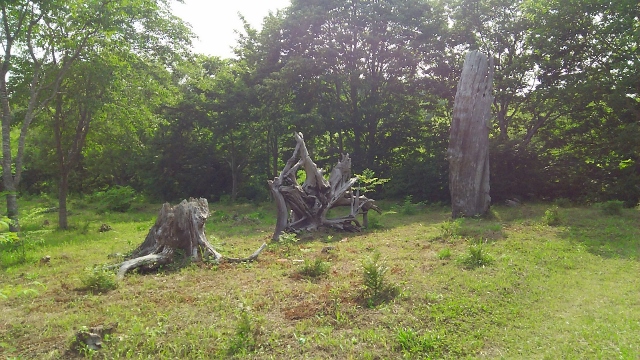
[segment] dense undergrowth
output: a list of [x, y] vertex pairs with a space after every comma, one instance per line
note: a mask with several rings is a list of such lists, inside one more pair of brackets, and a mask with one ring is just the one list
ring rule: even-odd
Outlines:
[[[184, 263], [147, 274], [131, 274], [118, 284], [101, 266], [115, 263], [142, 242], [161, 205], [135, 203], [126, 213], [110, 212], [89, 202], [71, 202], [71, 231], [56, 230], [56, 214], [42, 198], [22, 203], [23, 224], [19, 240], [4, 241], [0, 247], [0, 353], [4, 358], [47, 359], [86, 357], [99, 359], [128, 358], [156, 359], [195, 358], [294, 359], [301, 358], [370, 359], [413, 358], [527, 358], [570, 359], [598, 358], [639, 359], [640, 309], [638, 302], [640, 263], [640, 211], [631, 208], [613, 212], [600, 207], [552, 206], [548, 204], [526, 204], [515, 208], [493, 207], [491, 217], [451, 220], [448, 208], [382, 201], [383, 215], [371, 214], [372, 229], [357, 233], [317, 232], [283, 239], [280, 243], [271, 243], [255, 263], [239, 264]], [[212, 213], [205, 232], [218, 250], [230, 256], [244, 256], [269, 239], [276, 220], [272, 203], [231, 205], [210, 204]], [[118, 323], [113, 333], [105, 337], [102, 350], [72, 349], [74, 334], [84, 327]], [[105, 223], [111, 230], [98, 231]]]

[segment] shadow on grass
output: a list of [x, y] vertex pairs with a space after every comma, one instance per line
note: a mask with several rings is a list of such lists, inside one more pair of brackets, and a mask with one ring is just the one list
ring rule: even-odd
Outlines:
[[622, 215], [607, 215], [596, 209], [573, 208], [565, 210], [563, 216], [567, 228], [560, 234], [561, 238], [577, 243], [583, 244], [590, 253], [606, 258], [620, 258], [636, 260], [640, 261], [640, 212], [634, 209], [623, 210]]

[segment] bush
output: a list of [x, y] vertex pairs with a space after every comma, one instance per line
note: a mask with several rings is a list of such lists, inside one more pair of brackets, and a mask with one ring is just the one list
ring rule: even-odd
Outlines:
[[322, 260], [322, 258], [316, 258], [315, 261], [310, 261], [305, 259], [303, 264], [299, 272], [300, 275], [307, 278], [315, 278], [319, 277], [324, 276], [328, 273], [330, 267], [330, 263]]
[[620, 215], [622, 214], [622, 210], [624, 206], [624, 202], [622, 201], [616, 200], [613, 200], [602, 203], [599, 204], [599, 207], [602, 212], [607, 215]]
[[467, 254], [463, 255], [459, 260], [461, 264], [465, 267], [469, 269], [474, 269], [474, 268], [487, 266], [493, 263], [493, 257], [484, 251], [483, 245], [473, 245], [469, 247]]
[[555, 226], [560, 225], [562, 221], [559, 213], [558, 206], [553, 206], [545, 211], [543, 219], [545, 224], [549, 226]]
[[417, 212], [417, 208], [416, 204], [413, 204], [411, 195], [410, 195], [405, 198], [405, 199], [403, 204], [401, 208], [401, 213], [404, 215], [415, 215]]
[[106, 269], [102, 267], [95, 267], [91, 268], [86, 268], [83, 274], [80, 279], [84, 289], [94, 292], [101, 293], [116, 289], [118, 285], [114, 272]]
[[386, 280], [386, 274], [389, 270], [385, 262], [380, 260], [380, 253], [377, 251], [371, 256], [362, 261], [364, 292], [365, 298], [369, 307], [373, 307], [382, 302], [387, 301], [395, 297], [399, 291], [395, 284], [388, 284]]
[[103, 191], [97, 192], [92, 195], [92, 200], [98, 204], [98, 212], [104, 212], [109, 211], [124, 212], [128, 211], [135, 199], [135, 190], [128, 186], [115, 186]]

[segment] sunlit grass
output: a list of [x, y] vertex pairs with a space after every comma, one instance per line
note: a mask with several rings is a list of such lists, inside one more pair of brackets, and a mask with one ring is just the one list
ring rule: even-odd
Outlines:
[[[544, 223], [548, 204], [492, 209], [493, 217], [451, 221], [448, 208], [419, 206], [414, 214], [404, 214], [402, 202], [382, 202], [383, 215], [376, 215], [379, 226], [361, 233], [320, 232], [300, 235], [294, 243], [270, 245], [254, 264], [191, 264], [146, 275], [132, 274], [107, 292], [90, 292], [82, 282], [87, 268], [121, 261], [121, 256], [141, 243], [159, 211], [160, 204], [135, 204], [130, 212], [97, 214], [90, 203], [72, 209], [70, 231], [56, 230], [56, 213], [47, 213], [22, 225], [28, 240], [26, 261], [16, 261], [14, 248], [3, 247], [0, 256], [0, 352], [7, 357], [65, 359], [74, 333], [82, 327], [118, 322], [118, 328], [97, 353], [98, 358], [235, 358], [258, 359], [283, 358], [534, 358], [639, 358], [640, 309], [637, 291], [640, 287], [640, 210], [623, 209], [621, 215], [605, 215], [597, 208], [558, 207], [562, 222], [552, 227]], [[271, 237], [276, 218], [271, 204], [214, 205], [205, 232], [215, 248], [229, 256], [246, 256]], [[379, 252], [385, 263], [385, 281], [397, 287], [397, 295], [367, 307], [362, 263]], [[470, 254], [470, 248], [481, 249], [476, 260], [489, 253], [492, 261], [478, 266], [462, 266], [458, 260]], [[23, 211], [44, 205], [41, 198], [22, 203]], [[112, 226], [110, 231], [98, 232], [102, 223]], [[47, 264], [39, 261], [46, 254], [52, 258]]]

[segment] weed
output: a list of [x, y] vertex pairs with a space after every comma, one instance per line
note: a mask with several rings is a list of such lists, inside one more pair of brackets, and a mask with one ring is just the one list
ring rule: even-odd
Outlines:
[[399, 329], [397, 332], [396, 339], [403, 353], [410, 356], [418, 356], [421, 358], [431, 358], [439, 356], [438, 348], [439, 338], [430, 334], [418, 335], [416, 331], [409, 328], [407, 329]]
[[400, 212], [404, 215], [415, 215], [417, 212], [417, 205], [412, 202], [412, 196], [410, 195], [405, 198], [405, 199], [401, 207], [401, 211]]
[[612, 201], [602, 202], [604, 203], [599, 203], [598, 206], [603, 213], [607, 215], [621, 215], [624, 204], [624, 202], [623, 201], [615, 200], [610, 200]]
[[450, 259], [452, 255], [451, 249], [449, 248], [445, 248], [441, 250], [437, 253], [437, 255], [438, 259], [443, 260]]
[[114, 272], [98, 265], [90, 268], [85, 268], [84, 272], [80, 279], [84, 289], [94, 292], [101, 293], [116, 289], [118, 285]]
[[398, 287], [394, 284], [387, 283], [386, 279], [386, 275], [389, 269], [385, 262], [385, 261], [380, 260], [380, 251], [375, 251], [372, 256], [368, 257], [362, 261], [364, 293], [365, 299], [369, 307], [375, 307], [376, 305], [389, 300], [398, 295], [399, 291]]
[[464, 219], [458, 217], [458, 219], [446, 221], [440, 224], [440, 234], [439, 239], [455, 239], [460, 237], [460, 232]]
[[287, 246], [288, 245], [292, 245], [298, 242], [299, 238], [298, 240], [296, 233], [286, 233], [286, 232], [281, 234], [278, 238], [278, 242], [279, 244]]
[[245, 306], [241, 305], [239, 314], [239, 318], [236, 323], [234, 336], [230, 338], [227, 348], [227, 355], [237, 355], [241, 354], [244, 355], [254, 350], [256, 344], [254, 327], [248, 310]]
[[555, 226], [559, 225], [563, 222], [559, 213], [558, 206], [553, 206], [545, 211], [543, 219], [544, 223], [549, 226]]
[[299, 272], [300, 275], [306, 278], [316, 278], [327, 275], [330, 268], [330, 263], [324, 261], [318, 257], [314, 261], [310, 261], [305, 259], [303, 264]]
[[459, 262], [465, 267], [469, 269], [474, 269], [474, 268], [487, 266], [493, 263], [494, 260], [492, 256], [487, 253], [482, 245], [478, 244], [469, 246], [467, 253], [460, 257]]

